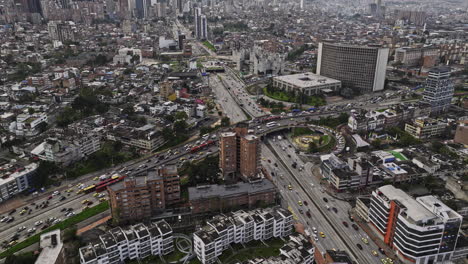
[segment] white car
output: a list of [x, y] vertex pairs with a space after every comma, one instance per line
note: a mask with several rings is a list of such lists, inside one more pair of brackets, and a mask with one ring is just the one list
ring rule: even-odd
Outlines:
[[21, 226], [19, 227], [18, 227], [17, 231], [18, 229], [18, 232], [25, 230], [27, 228], [25, 226]]
[[34, 227], [27, 230], [28, 233], [32, 233], [36, 231], [36, 227], [35, 229]]
[[43, 224], [43, 221], [37, 221], [36, 223], [35, 221], [35, 226], [38, 226]]

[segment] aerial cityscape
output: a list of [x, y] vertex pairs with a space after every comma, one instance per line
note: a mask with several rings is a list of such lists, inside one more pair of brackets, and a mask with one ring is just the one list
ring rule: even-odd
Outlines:
[[468, 0], [69, 0], [0, 0], [0, 264], [407, 264], [468, 264]]

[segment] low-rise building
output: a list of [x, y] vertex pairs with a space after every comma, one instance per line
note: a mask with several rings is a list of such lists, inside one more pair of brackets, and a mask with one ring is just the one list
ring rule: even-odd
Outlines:
[[289, 236], [292, 232], [293, 224], [293, 218], [292, 213], [282, 208], [277, 207], [248, 211], [238, 211], [216, 216], [212, 220], [207, 221], [207, 225], [194, 233], [193, 237], [194, 250], [198, 260], [204, 264], [208, 264], [215, 263], [224, 250], [228, 249], [231, 244], [236, 243], [247, 243], [253, 240], [267, 240], [276, 236], [276, 238]]
[[30, 137], [35, 136], [42, 132], [43, 126], [46, 126], [48, 119], [46, 113], [36, 113], [34, 114], [21, 114], [16, 117], [16, 121], [12, 122], [9, 127], [9, 131], [17, 135], [17, 136], [21, 136]]
[[66, 264], [66, 259], [65, 257], [63, 244], [61, 240], [60, 229], [57, 229], [50, 232], [45, 233], [40, 236], [40, 244], [41, 252], [36, 260], [35, 264]]
[[33, 177], [38, 167], [38, 163], [32, 163], [23, 167], [18, 167], [7, 164], [3, 165], [0, 169], [0, 203], [14, 196], [15, 195], [27, 190], [31, 187], [33, 181]]
[[134, 128], [122, 126], [118, 126], [109, 131], [107, 135], [107, 139], [114, 141], [118, 141], [126, 145], [133, 146], [141, 149], [147, 151], [153, 151], [162, 146], [165, 142], [160, 132], [156, 130], [154, 125], [146, 125], [139, 128]]
[[358, 216], [366, 222], [369, 222], [369, 214], [370, 198], [368, 197], [358, 197], [356, 200], [356, 202], [355, 211]]
[[442, 134], [446, 130], [447, 124], [438, 120], [432, 118], [424, 117], [415, 119], [412, 123], [406, 123], [405, 127], [405, 131], [412, 135], [414, 137], [420, 139], [425, 139], [438, 136]]
[[275, 203], [277, 195], [277, 189], [270, 180], [263, 179], [247, 182], [239, 182], [235, 184], [225, 185], [207, 185], [189, 188], [189, 199], [191, 208], [193, 214], [218, 211], [224, 212], [232, 209], [241, 207], [250, 208], [254, 208], [261, 205], [270, 205]]
[[126, 260], [143, 259], [151, 255], [156, 256], [166, 255], [174, 251], [173, 238], [173, 234], [172, 229], [168, 223], [163, 220], [158, 222], [154, 222], [146, 225], [139, 224], [125, 228], [117, 227], [112, 229], [105, 234], [101, 235], [97, 241], [89, 243], [90, 244], [79, 249], [80, 261], [81, 264], [115, 264], [122, 263]]
[[286, 91], [291, 92], [298, 93], [302, 93], [309, 96], [326, 92], [338, 91], [341, 87], [341, 81], [311, 73], [299, 73], [301, 74], [296, 74], [280, 76], [273, 78], [273, 87]]

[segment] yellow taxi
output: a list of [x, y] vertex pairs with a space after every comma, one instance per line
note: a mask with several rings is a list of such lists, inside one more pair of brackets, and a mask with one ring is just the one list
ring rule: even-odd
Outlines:
[[100, 202], [104, 202], [108, 199], [104, 198], [100, 198], [99, 200]]
[[302, 201], [298, 201], [298, 205], [301, 206], [303, 205]]
[[288, 189], [291, 190], [292, 190], [292, 186], [290, 185], [288, 185]]
[[97, 176], [92, 179], [95, 181], [99, 180], [99, 177]]
[[99, 194], [100, 193], [95, 193], [94, 192], [93, 197], [97, 197]]
[[83, 192], [83, 190], [81, 189], [77, 191], [76, 194], [79, 194]]
[[68, 193], [69, 193], [73, 192], [73, 188], [71, 188], [65, 191]]
[[89, 203], [89, 200], [86, 199], [81, 202], [83, 204]]
[[319, 232], [319, 235], [323, 238], [325, 238], [326, 237], [324, 233], [323, 232]]
[[364, 236], [361, 240], [366, 244], [368, 244], [369, 243], [366, 237], [365, 239]]
[[392, 259], [387, 257], [386, 259], [387, 263], [393, 264], [394, 263]]
[[377, 251], [373, 250], [371, 252], [373, 256], [378, 256], [378, 255]]
[[12, 241], [7, 245], [12, 246], [13, 246], [17, 244], [18, 242], [19, 241], [16, 240]]

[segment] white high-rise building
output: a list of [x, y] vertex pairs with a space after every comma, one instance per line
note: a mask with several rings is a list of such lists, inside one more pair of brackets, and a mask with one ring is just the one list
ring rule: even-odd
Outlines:
[[403, 191], [390, 185], [386, 185], [375, 190], [372, 194], [371, 202], [369, 210], [369, 218], [371, 223], [381, 235], [384, 242], [390, 247], [396, 250], [398, 257], [405, 261], [409, 261], [416, 264], [442, 263], [444, 261], [448, 261], [463, 254], [456, 248], [462, 221], [462, 216], [444, 204], [432, 195], [420, 197], [414, 199]]
[[436, 67], [429, 70], [428, 76], [426, 80], [425, 89], [423, 93], [423, 100], [431, 105], [431, 114], [436, 114], [442, 112], [448, 111], [450, 107], [452, 98], [453, 98], [454, 88], [453, 82], [450, 79], [450, 70], [446, 67]]

